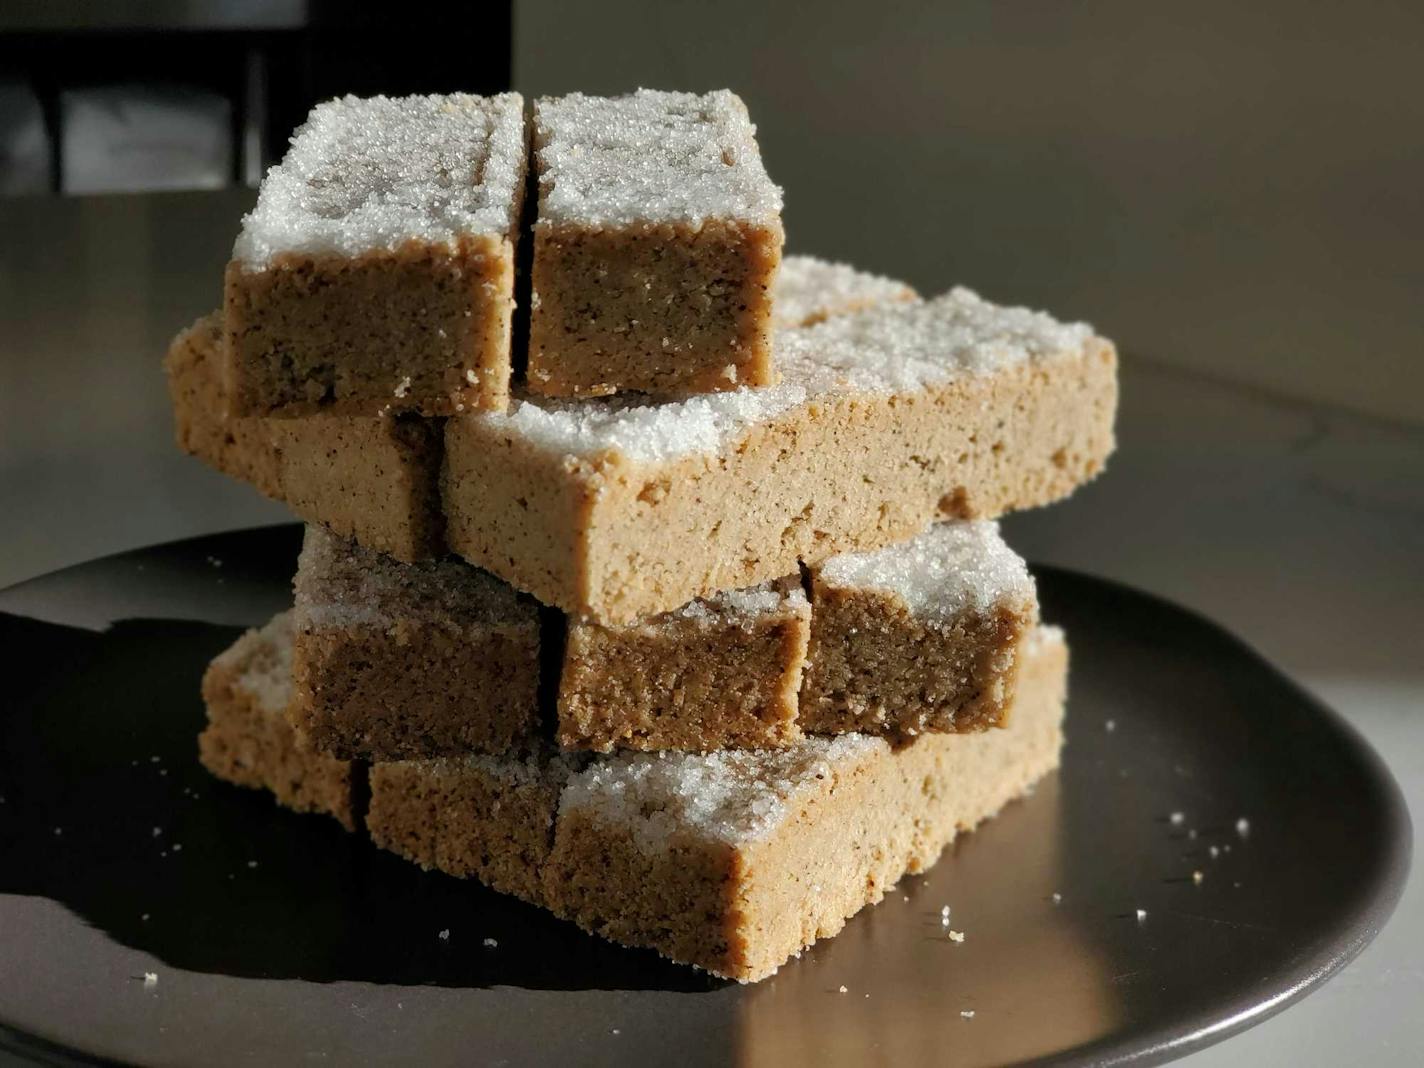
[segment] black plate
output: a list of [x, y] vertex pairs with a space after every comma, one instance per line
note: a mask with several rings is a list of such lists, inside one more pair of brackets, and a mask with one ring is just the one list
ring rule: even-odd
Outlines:
[[[170, 1063], [415, 1062], [604, 1063], [995, 1063], [1019, 1059], [1163, 1061], [1257, 1022], [1319, 985], [1378, 933], [1401, 893], [1409, 862], [1409, 817], [1390, 774], [1351, 728], [1229, 635], [1195, 615], [1117, 585], [1053, 569], [1038, 571], [1045, 616], [1068, 628], [1074, 664], [1065, 765], [1030, 797], [955, 845], [940, 862], [764, 984], [741, 988], [596, 940], [533, 909], [460, 881], [422, 872], [343, 833], [331, 819], [279, 812], [265, 796], [212, 782], [195, 762], [201, 671], [244, 625], [261, 621], [288, 601], [299, 530], [281, 527], [181, 542], [76, 567], [0, 593], [0, 645], [7, 663], [0, 740], [0, 1043], [46, 1060], [99, 1058]], [[939, 913], [947, 903], [964, 943], [947, 940]]]

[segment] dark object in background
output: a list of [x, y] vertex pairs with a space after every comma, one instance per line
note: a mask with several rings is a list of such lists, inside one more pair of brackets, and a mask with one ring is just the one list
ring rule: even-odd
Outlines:
[[27, 84], [18, 80], [0, 78], [0, 195], [43, 192], [52, 188], [53, 177], [51, 172], [52, 152], [39, 100]]
[[[91, 4], [70, 0], [0, 6], [0, 193], [50, 190], [70, 193], [168, 188], [203, 188], [258, 180], [314, 103], [334, 96], [464, 91], [491, 94], [508, 88], [511, 78], [511, 0], [455, 5], [413, 0], [399, 4], [349, 4], [328, 0], [246, 0]], [[25, 97], [38, 102], [48, 148], [37, 148], [32, 106], [25, 112]]]

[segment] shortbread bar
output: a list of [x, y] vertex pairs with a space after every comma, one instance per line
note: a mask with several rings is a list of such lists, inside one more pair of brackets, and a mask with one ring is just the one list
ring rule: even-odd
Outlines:
[[621, 943], [651, 947], [671, 958], [744, 983], [767, 977], [817, 939], [833, 936], [860, 908], [878, 901], [907, 873], [929, 868], [947, 844], [1021, 795], [1058, 763], [1067, 664], [1062, 632], [1044, 632], [1030, 643], [1010, 727], [1000, 731], [926, 736], [897, 752], [883, 739], [854, 734], [809, 741], [791, 750], [707, 754], [646, 754], [600, 759], [572, 778], [561, 797], [552, 852], [543, 875], [549, 908], [592, 932]]
[[[545, 907], [612, 941], [652, 948], [677, 961], [746, 983], [764, 978], [818, 939], [831, 937], [860, 909], [879, 900], [905, 873], [926, 870], [956, 836], [995, 814], [1058, 764], [1068, 651], [1057, 628], [1039, 628], [1027, 640], [1011, 720], [1004, 730], [922, 737], [903, 749], [861, 734], [811, 740], [787, 750], [577, 758], [537, 745], [518, 755], [400, 762], [372, 766], [367, 824], [375, 843], [431, 869], [472, 877]], [[228, 760], [203, 762], [217, 775], [240, 783], [290, 791], [281, 799], [322, 797], [326, 787], [312, 785], [343, 762], [313, 762], [292, 732], [270, 732], [281, 717], [230, 717], [223, 687], [204, 687], [211, 721], [224, 724], [227, 750], [270, 753], [263, 778], [234, 775]], [[272, 665], [290, 656], [291, 630], [276, 624], [247, 637], [217, 662], [258, 659]], [[273, 692], [264, 707], [280, 709], [283, 674], [264, 668], [260, 685]]]
[[853, 735], [811, 740], [788, 750], [595, 757], [580, 770], [550, 755], [377, 765], [372, 771], [371, 832], [377, 843], [430, 868], [479, 879], [541, 905], [614, 942], [650, 947], [677, 961], [745, 982], [764, 978], [819, 938], [833, 936], [860, 908], [877, 901], [905, 874], [931, 867], [946, 844], [1017, 798], [1058, 763], [1068, 653], [1061, 632], [1044, 628], [1028, 640], [1012, 720], [1005, 730], [953, 735], [928, 735], [897, 751], [882, 739]]
[[797, 577], [691, 602], [676, 610], [615, 627], [570, 621], [559, 686], [558, 741], [571, 749], [698, 750], [787, 746], [799, 740], [798, 700], [812, 623], [811, 609]]
[[526, 173], [527, 147], [522, 97], [511, 93], [486, 98], [467, 95], [345, 98], [319, 104], [294, 136], [288, 153], [262, 183], [256, 208], [245, 218], [226, 275], [227, 378], [233, 415], [289, 415], [317, 412], [370, 415], [397, 410], [439, 414], [504, 406], [509, 396], [515, 253]]
[[877, 549], [910, 538], [939, 518], [985, 518], [1058, 500], [1100, 471], [1112, 448], [1117, 388], [1115, 348], [1084, 324], [1062, 324], [1041, 313], [991, 304], [958, 288], [934, 300], [883, 305], [777, 334], [779, 385], [656, 403], [622, 397], [575, 402], [516, 399], [507, 413], [481, 413], [448, 419], [443, 487], [447, 544], [466, 558], [563, 611], [611, 625], [671, 609], [695, 598], [769, 581], [837, 553]]
[[[444, 444], [442, 421], [410, 415], [380, 417], [320, 415], [282, 419], [227, 416], [227, 392], [221, 376], [221, 311], [199, 320], [173, 340], [167, 359], [179, 448], [276, 499], [285, 501], [302, 520], [321, 523], [360, 544], [409, 562], [430, 559], [443, 553], [443, 519], [437, 486]], [[787, 256], [777, 277], [777, 321], [815, 322], [877, 303], [915, 299], [914, 291], [902, 284], [811, 257]]]
[[535, 101], [534, 153], [539, 182], [538, 218], [534, 224], [528, 389], [538, 395], [594, 397], [625, 391], [675, 395], [766, 385], [774, 381], [771, 344], [774, 281], [782, 250], [781, 192], [767, 176], [744, 103], [728, 90], [703, 94], [641, 90], [623, 97], [601, 98], [578, 94]]
[[[404, 565], [310, 526], [299, 563], [297, 675], [312, 682], [293, 705], [299, 724], [338, 755], [386, 760], [476, 752], [498, 754], [524, 746], [538, 733], [537, 693], [557, 694], [556, 740], [569, 750], [685, 750], [785, 748], [799, 743], [804, 734], [867, 733], [903, 740], [922, 732], [968, 731], [1000, 725], [1013, 692], [1019, 646], [1038, 619], [1033, 579], [990, 521], [954, 521], [936, 526], [906, 543], [870, 553], [837, 556], [813, 568], [813, 599], [809, 603], [797, 576], [693, 601], [676, 610], [612, 627], [535, 611], [531, 602], [497, 579], [462, 562]], [[512, 606], [527, 641], [504, 648], [495, 662], [440, 637], [443, 632], [468, 633], [466, 620], [486, 621], [492, 605]], [[360, 684], [357, 671], [373, 673], [377, 691]], [[416, 677], [402, 681], [401, 672], [414, 661]], [[406, 628], [368, 622], [406, 620]]]
[[443, 518], [439, 498], [439, 471], [443, 448], [443, 422], [414, 416], [356, 417], [320, 415], [287, 419], [229, 416], [221, 367], [221, 312], [203, 317], [173, 339], [165, 359], [179, 447], [222, 472], [250, 484], [267, 496], [287, 503], [299, 517], [323, 524], [367, 547], [406, 561], [426, 560], [443, 552]]
[[349, 830], [356, 830], [355, 771], [352, 763], [314, 751], [289, 723], [285, 713], [292, 693], [293, 613], [280, 614], [259, 630], [250, 630], [210, 664], [201, 685], [209, 723], [198, 739], [200, 761], [214, 776], [237, 785], [270, 790], [280, 804], [299, 812], [318, 812], [332, 815]]
[[800, 708], [800, 725], [807, 734], [866, 733], [906, 738], [925, 732], [966, 731], [1002, 725], [1012, 699], [1021, 643], [1039, 621], [1035, 584], [1023, 560], [1003, 542], [995, 522], [982, 520], [939, 523], [907, 543], [875, 551], [839, 555], [811, 568], [813, 610], [809, 662]]
[[458, 562], [403, 564], [337, 537], [318, 526], [308, 526], [296, 578], [294, 694], [290, 710], [292, 721], [319, 749], [344, 758], [396, 759], [478, 752], [503, 752], [537, 735], [540, 638], [538, 606], [492, 576]]
[[439, 474], [443, 450], [442, 420], [410, 415], [373, 416], [316, 416], [264, 420], [280, 454], [281, 496], [300, 518], [321, 523], [339, 535], [356, 540], [362, 546], [408, 562], [429, 560], [443, 553], [443, 517], [439, 497]]
[[249, 484], [270, 498], [283, 499], [280, 474], [281, 455], [262, 419], [228, 416], [221, 361], [222, 317], [218, 311], [197, 320], [172, 340], [164, 361], [174, 413], [175, 437], [180, 450], [200, 459], [221, 472]]

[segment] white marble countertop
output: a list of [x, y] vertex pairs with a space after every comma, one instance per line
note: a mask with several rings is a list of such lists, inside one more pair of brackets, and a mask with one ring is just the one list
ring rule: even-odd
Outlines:
[[[1298, 403], [1158, 366], [1129, 352], [1125, 358], [1119, 450], [1106, 475], [1065, 505], [1007, 520], [1007, 537], [1025, 556], [1118, 579], [1193, 607], [1235, 631], [1349, 718], [1384, 755], [1404, 789], [1419, 830], [1424, 806], [1424, 644], [1415, 618], [1424, 590], [1424, 431]], [[288, 519], [286, 511], [180, 455], [172, 445], [165, 384], [158, 365], [167, 337], [218, 301], [220, 269], [248, 193], [80, 201], [0, 202], [0, 347], [0, 586], [98, 555], [164, 540]], [[1415, 1064], [1424, 1042], [1424, 891], [1416, 875], [1387, 930], [1348, 970], [1284, 1014], [1191, 1058], [1195, 1064]]]

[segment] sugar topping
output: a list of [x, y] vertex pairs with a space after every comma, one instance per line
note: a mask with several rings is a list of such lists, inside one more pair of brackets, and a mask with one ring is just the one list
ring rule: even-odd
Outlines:
[[567, 225], [623, 227], [647, 223], [678, 223], [698, 227], [711, 218], [769, 224], [780, 219], [782, 192], [767, 176], [745, 104], [734, 94], [725, 90], [702, 94], [642, 90], [620, 97], [594, 97], [579, 93], [537, 100], [534, 110], [535, 142], [542, 189], [537, 227]]
[[773, 320], [776, 327], [809, 326], [833, 316], [863, 309], [877, 304], [904, 302], [919, 299], [914, 289], [900, 281], [858, 270], [849, 265], [808, 256], [785, 256], [782, 261], [774, 289]]
[[629, 393], [595, 400], [514, 400], [507, 412], [468, 415], [553, 453], [584, 458], [617, 455], [631, 462], [656, 463], [687, 456], [722, 452], [753, 427], [826, 395], [911, 393], [965, 376], [991, 373], [1019, 364], [1080, 356], [1094, 335], [1084, 323], [1063, 324], [1040, 312], [994, 305], [961, 287], [930, 301], [881, 304], [806, 327], [779, 330], [774, 343], [774, 359], [783, 376], [779, 384], [656, 402]]
[[292, 678], [292, 654], [293, 612], [287, 611], [276, 616], [260, 629], [249, 630], [232, 646], [216, 658], [214, 664], [234, 668], [237, 673], [234, 685], [249, 694], [265, 712], [282, 713], [290, 701]]
[[778, 336], [775, 355], [791, 377], [793, 367], [813, 369], [818, 379], [830, 378], [838, 387], [873, 393], [907, 392], [967, 375], [995, 373], [1017, 364], [1041, 362], [1051, 358], [1080, 354], [1093, 335], [1091, 327], [1083, 323], [1061, 323], [1045, 313], [1025, 308], [994, 305], [967, 288], [957, 287], [942, 296], [923, 302], [880, 304], [852, 314], [832, 318], [807, 328], [784, 330]]
[[869, 588], [894, 593], [914, 616], [932, 622], [950, 623], [968, 612], [986, 612], [1000, 603], [1029, 601], [1036, 591], [1025, 562], [1004, 543], [996, 521], [977, 520], [939, 523], [909, 541], [875, 551], [842, 554], [826, 560], [815, 569], [815, 584], [838, 588]]
[[537, 607], [534, 601], [485, 571], [455, 560], [408, 564], [364, 548], [317, 525], [309, 525], [306, 533], [294, 583], [299, 624], [320, 627], [389, 627], [399, 620], [412, 620], [457, 629], [473, 626], [537, 625]]
[[449, 248], [461, 235], [504, 235], [514, 230], [525, 169], [523, 99], [517, 92], [487, 98], [467, 94], [360, 98], [349, 96], [319, 104], [293, 136], [287, 155], [263, 180], [255, 209], [246, 216], [232, 256], [251, 268], [263, 268], [280, 253], [353, 255], [376, 250], [394, 250], [410, 240]]
[[560, 750], [548, 743], [535, 741], [524, 751], [498, 755], [472, 754], [459, 757], [446, 757], [404, 762], [413, 767], [419, 767], [423, 775], [432, 778], [458, 777], [472, 769], [493, 780], [512, 786], [527, 786], [540, 785], [561, 788], [569, 777], [587, 765], [591, 758], [587, 753]]
[[884, 740], [854, 733], [835, 737], [809, 739], [790, 749], [751, 751], [726, 750], [704, 754], [663, 752], [616, 755], [598, 759], [571, 779], [561, 798], [560, 814], [577, 811], [603, 823], [627, 828], [640, 848], [653, 852], [663, 851], [674, 836], [689, 835], [737, 846], [748, 844], [772, 832], [793, 808], [796, 797], [847, 765], [888, 746]]
[[718, 626], [743, 623], [749, 624], [764, 616], [789, 612], [798, 614], [809, 613], [810, 607], [798, 580], [782, 579], [747, 588], [723, 591], [710, 598], [699, 598], [659, 617], [653, 617], [648, 622], [687, 620]]

